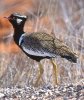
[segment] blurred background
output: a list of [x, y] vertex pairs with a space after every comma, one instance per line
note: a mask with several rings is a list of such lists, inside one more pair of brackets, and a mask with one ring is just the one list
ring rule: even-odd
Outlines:
[[[13, 28], [11, 24], [10, 24], [8, 20], [3, 18], [4, 16], [8, 16], [12, 13], [16, 12], [27, 15], [28, 17], [28, 19], [25, 25], [25, 28], [24, 28], [27, 33], [41, 31], [41, 32], [45, 32], [54, 36], [55, 37], [56, 37], [68, 45], [78, 56], [78, 60], [76, 64], [74, 64], [64, 59], [58, 57], [55, 59], [54, 60], [58, 67], [59, 74], [58, 78], [59, 82], [59, 84], [68, 84], [70, 83], [77, 84], [82, 81], [83, 81], [84, 75], [84, 0], [0, 0], [0, 87], [18, 86], [22, 86], [33, 85], [35, 82], [39, 73], [39, 67], [37, 62], [31, 59], [24, 54], [17, 46], [14, 42], [12, 37], [13, 35]], [[47, 84], [51, 84], [54, 85], [53, 70], [53, 68], [51, 62], [47, 59], [41, 61], [42, 65], [43, 65], [44, 71], [43, 75], [39, 83], [39, 87], [40, 86]]]

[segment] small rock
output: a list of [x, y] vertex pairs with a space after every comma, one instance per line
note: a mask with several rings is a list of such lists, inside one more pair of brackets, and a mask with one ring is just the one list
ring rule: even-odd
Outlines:
[[79, 91], [83, 88], [82, 87], [81, 85], [77, 85], [77, 91]]
[[31, 97], [32, 100], [35, 100], [36, 98], [33, 94]]
[[2, 98], [6, 96], [2, 93], [0, 93], [0, 98]]

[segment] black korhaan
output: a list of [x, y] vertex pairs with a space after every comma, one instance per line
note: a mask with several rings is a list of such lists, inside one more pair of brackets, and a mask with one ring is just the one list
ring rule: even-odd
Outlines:
[[74, 63], [78, 62], [77, 61], [77, 57], [75, 53], [66, 45], [58, 39], [53, 37], [48, 34], [41, 32], [34, 32], [30, 34], [25, 33], [23, 29], [24, 27], [25, 21], [27, 20], [27, 16], [16, 13], [11, 14], [9, 17], [6, 17], [10, 22], [13, 26], [14, 30], [14, 35], [13, 35], [15, 43], [31, 58], [39, 62], [40, 62], [41, 59], [47, 58], [49, 59], [54, 58], [58, 56], [62, 56], [60, 57], [65, 58], [70, 61]]

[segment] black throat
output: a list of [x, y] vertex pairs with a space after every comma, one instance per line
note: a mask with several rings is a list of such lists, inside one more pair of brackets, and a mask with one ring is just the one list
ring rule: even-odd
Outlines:
[[24, 34], [23, 27], [14, 27], [14, 33], [13, 37], [16, 44], [19, 45], [19, 40], [22, 34]]

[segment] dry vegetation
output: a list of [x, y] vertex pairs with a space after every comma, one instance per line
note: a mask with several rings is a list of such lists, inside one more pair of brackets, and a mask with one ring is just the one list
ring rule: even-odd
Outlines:
[[[13, 29], [10, 24], [7, 20], [2, 17], [7, 16], [14, 12], [17, 12], [25, 14], [29, 16], [29, 18], [25, 26], [25, 31], [29, 32], [38, 31], [43, 31], [48, 33], [49, 34], [53, 35], [58, 38], [65, 42], [68, 45], [78, 54], [78, 60], [77, 64], [73, 64], [64, 59], [60, 58], [56, 58], [55, 61], [57, 63], [59, 71], [59, 80], [60, 84], [64, 84], [73, 83], [77, 84], [79, 81], [83, 80], [84, 76], [84, 0], [37, 0], [0, 0], [0, 87], [6, 87], [16, 85], [20, 85], [22, 86], [32, 84], [32, 86], [37, 77], [37, 74], [39, 70], [38, 65], [38, 63], [32, 60], [25, 55], [15, 44], [12, 37], [13, 31]], [[52, 66], [49, 60], [46, 59], [40, 62], [42, 63], [44, 68], [44, 72], [42, 78], [42, 82], [41, 80], [40, 85], [51, 83], [49, 84], [54, 84], [53, 80], [52, 71]]]

